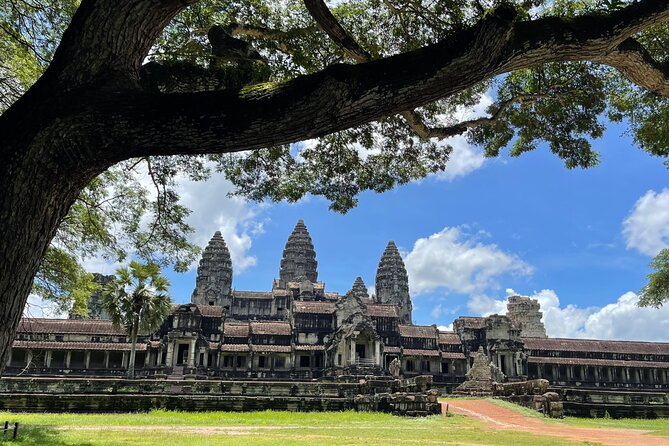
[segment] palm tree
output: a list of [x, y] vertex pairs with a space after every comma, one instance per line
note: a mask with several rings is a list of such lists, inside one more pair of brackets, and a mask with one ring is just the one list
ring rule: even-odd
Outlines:
[[114, 327], [118, 328], [123, 327], [130, 337], [131, 347], [128, 369], [128, 378], [134, 378], [135, 361], [137, 337], [139, 332], [150, 332], [158, 329], [171, 310], [171, 300], [167, 292], [170, 282], [160, 275], [160, 267], [154, 263], [142, 264], [133, 260], [127, 268], [121, 268], [117, 270], [117, 278], [104, 287], [101, 297], [102, 305], [110, 316]]

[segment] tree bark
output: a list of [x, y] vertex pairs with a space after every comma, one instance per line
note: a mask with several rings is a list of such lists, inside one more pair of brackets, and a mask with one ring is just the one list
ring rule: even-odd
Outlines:
[[138, 334], [139, 324], [139, 315], [140, 314], [136, 313], [133, 319], [133, 324], [132, 329], [130, 334], [131, 340], [131, 346], [130, 355], [127, 374], [129, 379], [135, 379], [135, 367], [136, 347]]
[[551, 62], [586, 60], [610, 64], [626, 72], [631, 80], [660, 94], [669, 94], [666, 71], [628, 43], [622, 43], [647, 27], [669, 21], [669, 0], [642, 0], [609, 14], [562, 19], [551, 18], [519, 23], [513, 10], [502, 8], [471, 28], [458, 32], [443, 41], [414, 51], [363, 64], [331, 66], [321, 72], [276, 85], [263, 85], [239, 90], [180, 94], [151, 94], [140, 90], [139, 68], [153, 42], [171, 18], [191, 2], [186, 0], [83, 0], [50, 65], [43, 77], [0, 117], [0, 327], [0, 372], [3, 368], [38, 265], [59, 224], [82, 189], [109, 166], [124, 159], [140, 156], [231, 152], [305, 140], [407, 110], [459, 92], [483, 80], [507, 72]]

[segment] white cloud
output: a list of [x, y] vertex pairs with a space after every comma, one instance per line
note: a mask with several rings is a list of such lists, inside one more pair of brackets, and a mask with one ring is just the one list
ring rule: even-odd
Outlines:
[[437, 329], [441, 331], [453, 331], [453, 325], [452, 323], [447, 326], [441, 325], [437, 326]]
[[497, 300], [482, 294], [478, 294], [471, 297], [467, 305], [470, 311], [481, 316], [488, 316], [492, 314], [506, 314], [506, 300]]
[[34, 294], [30, 294], [24, 308], [23, 315], [24, 317], [39, 318], [49, 318], [64, 319], [69, 316], [65, 313], [58, 312], [55, 306], [52, 302], [46, 301]]
[[426, 238], [417, 239], [413, 248], [404, 258], [410, 281], [410, 287], [413, 293], [418, 294], [441, 288], [460, 293], [480, 293], [487, 289], [498, 287], [496, 279], [505, 274], [513, 274], [526, 275], [532, 273], [532, 268], [515, 255], [506, 253], [493, 244], [484, 244], [478, 240], [487, 234], [482, 232], [472, 235], [465, 233], [466, 227], [446, 227], [441, 231]]
[[631, 213], [623, 223], [623, 234], [625, 238], [628, 249], [635, 249], [644, 254], [651, 256], [655, 256], [661, 249], [669, 248], [669, 189], [664, 188], [660, 193], [650, 190], [637, 201]]
[[[466, 175], [482, 167], [486, 159], [481, 149], [473, 146], [468, 143], [464, 136], [455, 136], [444, 140], [439, 144], [450, 145], [453, 149], [444, 171], [436, 174], [435, 177], [439, 180], [451, 181], [455, 179]], [[493, 98], [486, 93], [481, 96], [480, 100], [473, 108], [467, 109], [462, 108], [458, 109], [454, 115], [456, 122], [460, 122], [475, 119], [487, 115], [486, 110], [493, 102]]]
[[232, 259], [234, 274], [239, 273], [255, 265], [257, 260], [254, 256], [248, 254], [253, 242], [253, 237], [263, 232], [263, 223], [258, 218], [258, 206], [252, 206], [245, 200], [239, 197], [227, 197], [227, 193], [233, 189], [232, 185], [222, 174], [214, 173], [208, 181], [196, 182], [181, 178], [177, 189], [181, 196], [181, 203], [193, 211], [187, 221], [195, 230], [191, 241], [204, 248], [216, 230], [220, 230], [229, 248]]
[[482, 150], [469, 144], [463, 136], [456, 136], [445, 140], [439, 144], [450, 145], [453, 149], [447, 162], [445, 170], [436, 174], [435, 177], [439, 180], [451, 181], [457, 178], [465, 176], [482, 167], [486, 159], [483, 154]]
[[[634, 292], [626, 292], [614, 302], [601, 307], [581, 307], [571, 304], [564, 306], [560, 304], [559, 298], [554, 290], [547, 289], [534, 293], [530, 297], [539, 301], [543, 315], [543, 320], [548, 336], [555, 337], [654, 341], [669, 341], [669, 306], [664, 306], [659, 309], [637, 307], [638, 297]], [[506, 299], [498, 300], [483, 296], [470, 298], [469, 309], [479, 315], [500, 314], [506, 314]], [[518, 293], [509, 289], [507, 293], [511, 295]]]

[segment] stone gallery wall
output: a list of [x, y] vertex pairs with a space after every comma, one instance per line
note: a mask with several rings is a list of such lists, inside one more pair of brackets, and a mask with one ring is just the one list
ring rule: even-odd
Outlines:
[[3, 378], [0, 382], [0, 411], [27, 412], [127, 412], [160, 409], [195, 411], [249, 411], [272, 410], [309, 411], [337, 411], [346, 410], [377, 411], [410, 416], [422, 416], [440, 413], [436, 390], [431, 390], [432, 381], [430, 376], [399, 380], [371, 377], [356, 380], [343, 378], [320, 382], [316, 381], [298, 382], [191, 380], [151, 380], [60, 378]]

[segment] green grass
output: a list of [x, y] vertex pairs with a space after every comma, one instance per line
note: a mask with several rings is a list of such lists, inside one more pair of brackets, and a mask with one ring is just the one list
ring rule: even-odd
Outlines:
[[593, 428], [607, 428], [636, 429], [645, 430], [654, 435], [669, 436], [669, 419], [658, 419], [654, 420], [642, 419], [623, 419], [566, 417], [560, 420], [546, 418], [539, 412], [508, 402], [491, 398], [490, 401], [498, 405], [515, 411], [527, 416], [544, 418], [547, 422], [561, 424], [569, 426]]
[[490, 430], [480, 422], [460, 416], [416, 418], [407, 418], [375, 413], [343, 412], [306, 413], [276, 412], [226, 413], [222, 412], [196, 413], [154, 411], [149, 413], [121, 414], [16, 414], [0, 412], [0, 420], [18, 421], [23, 426], [18, 443], [0, 440], [1, 445], [95, 446], [138, 445], [238, 445], [243, 446], [276, 445], [284, 446], [301, 445], [325, 446], [336, 445], [386, 446], [393, 443], [404, 446], [459, 445], [489, 445], [540, 446], [581, 444], [555, 437], [543, 437], [532, 434]]

